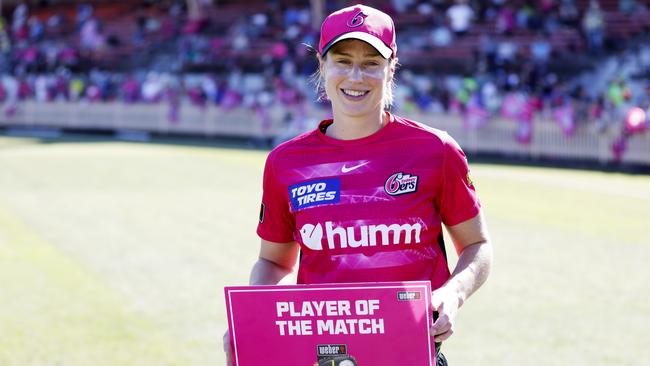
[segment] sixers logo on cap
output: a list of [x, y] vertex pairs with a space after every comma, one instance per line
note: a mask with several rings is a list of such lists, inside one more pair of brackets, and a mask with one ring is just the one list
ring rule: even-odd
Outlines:
[[415, 192], [417, 189], [418, 176], [413, 176], [400, 172], [392, 175], [386, 180], [384, 188], [386, 193], [392, 196]]
[[356, 27], [361, 26], [364, 22], [365, 18], [369, 15], [364, 14], [363, 11], [360, 11], [346, 24], [350, 27]]

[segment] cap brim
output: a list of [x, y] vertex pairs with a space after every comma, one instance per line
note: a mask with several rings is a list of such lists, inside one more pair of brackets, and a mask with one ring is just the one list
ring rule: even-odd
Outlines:
[[356, 39], [361, 40], [369, 44], [375, 48], [379, 52], [382, 57], [386, 59], [390, 58], [393, 52], [392, 49], [387, 46], [378, 38], [370, 34], [363, 32], [350, 32], [342, 35], [338, 37], [333, 40], [323, 48], [322, 54], [324, 55], [333, 45], [340, 41], [348, 39]]

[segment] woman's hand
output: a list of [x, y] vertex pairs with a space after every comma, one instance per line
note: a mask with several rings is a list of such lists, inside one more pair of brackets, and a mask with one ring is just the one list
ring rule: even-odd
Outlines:
[[227, 366], [231, 366], [233, 365], [231, 361], [231, 348], [229, 330], [226, 330], [226, 331], [223, 337], [223, 347], [226, 357], [226, 364]]
[[436, 343], [438, 343], [447, 339], [453, 334], [456, 315], [461, 304], [458, 295], [444, 286], [432, 292], [432, 306], [434, 311], [438, 313], [437, 319], [436, 319], [431, 327], [431, 333], [434, 334], [434, 339]]

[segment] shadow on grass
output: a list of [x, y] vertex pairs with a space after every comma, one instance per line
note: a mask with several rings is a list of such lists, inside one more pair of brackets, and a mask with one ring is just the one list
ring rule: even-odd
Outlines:
[[0, 150], [17, 146], [32, 145], [43, 145], [79, 143], [122, 143], [145, 144], [214, 148], [237, 149], [268, 151], [272, 150], [272, 139], [254, 139], [249, 137], [233, 136], [224, 137], [218, 136], [198, 136], [165, 134], [156, 134], [139, 131], [126, 131], [98, 130], [94, 131], [82, 130], [62, 130], [54, 128], [0, 128]]
[[[56, 128], [8, 128], [0, 128], [0, 150], [28, 144], [91, 143], [123, 143], [146, 144], [241, 150], [271, 151], [273, 144], [273, 138], [263, 138], [257, 139], [240, 136], [203, 136], [148, 133], [140, 131], [86, 130], [63, 130]], [[491, 164], [498, 165], [552, 168], [646, 175], [650, 174], [650, 166], [640, 164], [602, 163], [595, 159], [560, 159], [544, 157], [534, 158], [524, 155], [503, 154], [498, 152], [488, 153], [467, 153], [471, 164]]]

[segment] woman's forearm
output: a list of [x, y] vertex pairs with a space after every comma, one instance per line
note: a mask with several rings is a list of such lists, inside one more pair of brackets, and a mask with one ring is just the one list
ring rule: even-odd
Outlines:
[[250, 285], [267, 285], [290, 284], [294, 283], [293, 278], [294, 269], [292, 268], [281, 266], [273, 262], [263, 258], [259, 258], [252, 268], [249, 281]]
[[493, 255], [492, 250], [492, 246], [488, 240], [486, 242], [470, 245], [463, 249], [459, 257], [455, 268], [445, 287], [451, 289], [458, 295], [459, 305], [461, 305], [485, 282], [489, 274], [491, 268]]

